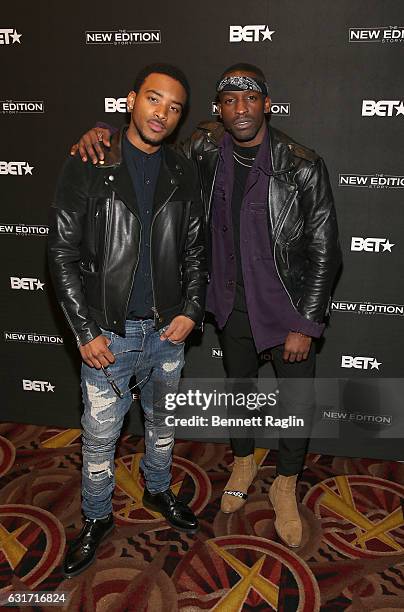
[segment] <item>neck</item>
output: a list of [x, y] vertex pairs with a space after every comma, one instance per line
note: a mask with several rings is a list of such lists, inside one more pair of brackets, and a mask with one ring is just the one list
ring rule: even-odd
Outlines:
[[154, 144], [145, 142], [141, 137], [135, 125], [131, 122], [127, 130], [126, 135], [131, 144], [140, 150], [146, 153], [150, 154], [155, 152], [159, 150], [162, 144]]

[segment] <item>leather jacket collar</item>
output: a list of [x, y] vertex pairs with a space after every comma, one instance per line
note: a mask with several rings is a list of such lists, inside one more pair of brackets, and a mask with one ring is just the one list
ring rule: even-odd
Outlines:
[[[289, 172], [295, 167], [292, 150], [294, 148], [289, 138], [277, 129], [268, 125], [270, 137], [270, 150], [272, 166], [272, 175], [280, 175]], [[202, 131], [206, 132], [206, 136], [204, 148], [205, 151], [216, 151], [220, 142], [223, 137], [225, 132], [222, 123], [204, 122], [197, 127]]]
[[[122, 163], [122, 140], [129, 126], [126, 124], [117, 132], [112, 135], [110, 148], [104, 147], [104, 162], [98, 162], [95, 167], [102, 168], [118, 168]], [[178, 158], [169, 146], [167, 146], [163, 143], [161, 147], [162, 149], [162, 157], [163, 163], [170, 175], [171, 179], [171, 184], [175, 185], [179, 184], [179, 177], [183, 172], [183, 168], [178, 162]]]

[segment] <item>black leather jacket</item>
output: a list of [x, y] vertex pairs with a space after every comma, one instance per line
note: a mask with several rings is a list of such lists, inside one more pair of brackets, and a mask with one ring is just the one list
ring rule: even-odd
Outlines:
[[[294, 307], [307, 319], [321, 323], [329, 311], [330, 293], [341, 262], [341, 250], [339, 245], [336, 215], [331, 188], [326, 167], [323, 160], [313, 151], [294, 142], [290, 137], [269, 126], [273, 172], [269, 181], [268, 206], [269, 229], [276, 269]], [[190, 139], [181, 145], [182, 152], [197, 164], [207, 227], [209, 220], [214, 182], [218, 165], [218, 145], [225, 132], [221, 123], [204, 122], [200, 124]]]
[[[94, 166], [89, 162], [83, 163], [79, 156], [68, 158], [59, 179], [54, 202], [51, 207], [48, 252], [50, 270], [58, 299], [79, 345], [89, 342], [101, 333], [100, 326], [124, 336], [126, 313], [138, 260], [142, 232], [133, 186], [126, 164], [122, 163], [121, 142], [124, 128], [113, 136], [110, 150], [105, 150], [105, 164]], [[151, 233], [151, 267], [154, 303], [155, 323], [157, 329], [169, 324], [174, 315], [182, 314], [192, 319], [199, 325], [203, 318], [206, 285], [207, 279], [202, 207], [197, 176], [191, 163], [182, 155], [163, 145], [163, 157], [155, 194]]]

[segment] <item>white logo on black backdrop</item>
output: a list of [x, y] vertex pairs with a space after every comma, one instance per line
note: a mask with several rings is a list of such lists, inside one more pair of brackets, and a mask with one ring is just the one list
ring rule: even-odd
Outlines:
[[48, 392], [54, 392], [55, 386], [50, 383], [51, 382], [45, 381], [36, 380], [22, 379], [22, 386], [24, 391]]
[[344, 301], [332, 301], [331, 306], [332, 312], [345, 312], [366, 315], [375, 315], [404, 316], [404, 304], [390, 304], [366, 302]]
[[357, 412], [342, 411], [330, 410], [323, 410], [321, 418], [328, 421], [332, 421], [353, 422], [370, 424], [381, 425], [392, 424], [393, 419], [393, 415], [387, 415], [365, 414]]
[[121, 29], [123, 30], [101, 31], [85, 31], [85, 38], [86, 44], [109, 45], [127, 45], [140, 44], [161, 43], [161, 30], [131, 30]]
[[395, 175], [373, 174], [365, 175], [367, 174], [339, 174], [339, 187], [357, 187], [376, 188], [380, 189], [387, 188], [404, 188], [404, 176]]
[[404, 42], [404, 27], [393, 27], [360, 28], [349, 28], [349, 42], [376, 42], [389, 43]]
[[44, 225], [35, 225], [13, 224], [5, 224], [0, 226], [0, 234], [6, 235], [29, 236], [47, 236], [49, 232], [49, 227]]
[[0, 113], [7, 114], [31, 113], [36, 114], [40, 114], [45, 112], [45, 106], [44, 101], [36, 100], [26, 100], [22, 101], [10, 100], [0, 100]]
[[29, 163], [25, 161], [0, 161], [0, 175], [19, 175], [17, 176], [26, 175], [32, 175], [32, 170], [33, 172], [34, 167], [29, 165]]
[[64, 342], [62, 337], [58, 335], [42, 334], [34, 332], [4, 331], [3, 334], [5, 342], [19, 342], [36, 344], [55, 345], [63, 345]]
[[43, 290], [45, 283], [41, 282], [39, 279], [35, 278], [25, 277], [21, 278], [17, 277], [10, 277], [11, 289], [22, 290], [31, 290], [29, 291]]
[[127, 112], [127, 101], [126, 97], [115, 98], [109, 97], [105, 97], [104, 102], [104, 106], [105, 112], [114, 113], [116, 112], [125, 113]]
[[391, 253], [391, 250], [395, 243], [391, 243], [387, 238], [373, 238], [351, 237], [351, 251], [362, 251], [375, 253], [384, 252], [386, 251]]
[[[290, 116], [290, 102], [275, 102], [271, 104], [271, 114], [279, 116]], [[217, 102], [212, 102], [212, 115], [216, 116], [219, 115], [218, 106]], [[125, 100], [125, 106], [126, 104], [126, 98]], [[126, 110], [126, 105], [125, 108]]]
[[[212, 347], [211, 352], [211, 357], [214, 358], [218, 359], [222, 359], [223, 357], [222, 349], [220, 348]], [[263, 361], [271, 361], [271, 353], [269, 352], [264, 352], [260, 354], [260, 360]]]
[[399, 100], [381, 100], [377, 101], [373, 100], [362, 100], [362, 116], [367, 116], [390, 117], [394, 116], [403, 115], [404, 117], [404, 102]]
[[243, 26], [237, 25], [229, 26], [229, 42], [259, 42], [263, 41], [268, 40], [272, 42], [272, 35], [276, 32], [270, 30], [269, 26], [263, 25], [249, 25]]
[[341, 368], [352, 368], [364, 370], [373, 369], [379, 370], [379, 366], [382, 365], [382, 362], [378, 362], [376, 358], [374, 357], [353, 356], [349, 355], [341, 355]]
[[23, 34], [18, 34], [17, 30], [13, 28], [6, 28], [4, 29], [0, 29], [0, 45], [6, 45], [18, 43], [21, 44], [21, 40], [20, 39], [22, 35]]

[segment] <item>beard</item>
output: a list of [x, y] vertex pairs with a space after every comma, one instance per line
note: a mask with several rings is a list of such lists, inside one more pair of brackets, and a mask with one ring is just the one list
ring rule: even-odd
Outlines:
[[231, 125], [228, 127], [225, 126], [227, 130], [236, 141], [241, 142], [248, 142], [252, 140], [256, 137], [258, 133], [262, 126], [252, 126], [251, 130], [237, 131], [235, 130], [235, 126]]
[[134, 121], [134, 126], [135, 126], [139, 136], [144, 143], [148, 145], [155, 146], [156, 146], [162, 143], [165, 137], [165, 133], [161, 136], [156, 135], [156, 137], [155, 138], [151, 138], [145, 135], [144, 133]]

